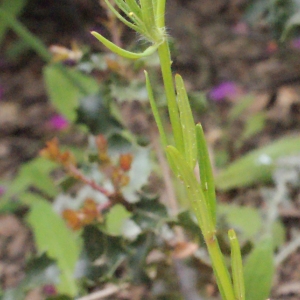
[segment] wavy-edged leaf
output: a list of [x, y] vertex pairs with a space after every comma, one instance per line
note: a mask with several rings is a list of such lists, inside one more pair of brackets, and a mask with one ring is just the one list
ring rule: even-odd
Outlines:
[[51, 258], [55, 260], [60, 271], [60, 281], [58, 288], [61, 293], [75, 297], [78, 293], [78, 285], [74, 277], [75, 266], [79, 257], [81, 250], [81, 242], [77, 236], [68, 228], [62, 218], [55, 213], [51, 205], [45, 201], [41, 199], [40, 202], [36, 203], [32, 207], [27, 219], [28, 223], [30, 224], [33, 231], [37, 247], [40, 253], [46, 252], [49, 258]]
[[214, 225], [216, 222], [216, 200], [215, 189], [214, 178], [211, 164], [210, 160], [207, 146], [203, 130], [201, 124], [196, 124], [196, 136], [197, 144], [198, 160], [200, 176], [202, 190], [207, 202], [211, 215]]
[[229, 238], [231, 247], [231, 263], [232, 275], [234, 290], [236, 300], [245, 300], [245, 295], [244, 278], [242, 260], [241, 254], [240, 247], [235, 231], [231, 228], [228, 233]]
[[296, 136], [292, 137], [285, 137], [276, 141], [265, 147], [252, 151], [231, 164], [217, 176], [215, 181], [216, 187], [223, 190], [227, 190], [240, 187], [254, 185], [252, 184], [266, 182], [271, 180], [273, 170], [274, 170], [276, 159], [281, 157], [300, 152], [300, 137]]
[[244, 274], [246, 297], [247, 300], [266, 300], [270, 293], [272, 285], [272, 281], [275, 270], [273, 255], [273, 248], [272, 237], [266, 236], [256, 245], [254, 249], [250, 254], [244, 266]]
[[197, 154], [196, 135], [195, 124], [193, 116], [186, 91], [183, 80], [181, 76], [177, 74], [175, 77], [176, 88], [177, 92], [177, 99], [181, 125], [182, 129], [184, 146], [185, 157], [187, 161], [191, 168], [195, 167], [197, 159]]

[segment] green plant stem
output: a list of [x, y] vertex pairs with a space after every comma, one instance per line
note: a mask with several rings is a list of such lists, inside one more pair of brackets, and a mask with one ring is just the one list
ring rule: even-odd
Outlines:
[[176, 148], [182, 153], [184, 152], [183, 135], [181, 127], [178, 109], [176, 101], [175, 89], [174, 82], [171, 69], [171, 58], [168, 43], [166, 39], [158, 48], [158, 51], [160, 62], [165, 91], [166, 95], [169, 114], [174, 136]]
[[235, 297], [232, 283], [229, 272], [227, 268], [224, 260], [223, 255], [220, 249], [218, 241], [215, 235], [215, 233], [213, 236], [209, 237], [204, 237], [206, 242], [209, 255], [211, 259], [214, 272], [220, 292], [221, 296], [222, 296], [223, 300], [235, 300]]
[[156, 23], [158, 28], [164, 28], [165, 26], [165, 8], [166, 0], [158, 0], [157, 7], [156, 18], [157, 16]]

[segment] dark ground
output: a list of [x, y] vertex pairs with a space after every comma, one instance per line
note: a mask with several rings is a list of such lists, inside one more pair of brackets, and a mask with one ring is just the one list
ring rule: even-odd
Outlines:
[[[222, 81], [234, 81], [244, 90], [255, 94], [256, 99], [250, 110], [253, 112], [261, 110], [267, 111], [267, 128], [246, 143], [235, 156], [250, 149], [256, 148], [275, 138], [292, 133], [300, 133], [300, 49], [292, 47], [289, 43], [281, 49], [277, 50], [273, 46], [270, 34], [261, 25], [249, 30], [242, 20], [246, 0], [185, 1], [171, 0], [167, 2], [169, 7], [167, 18], [170, 34], [179, 44], [178, 56], [174, 59], [174, 68], [180, 72], [188, 83], [189, 90], [208, 90]], [[5, 57], [1, 56], [0, 87], [4, 90], [0, 103], [0, 175], [2, 179], [12, 179], [21, 163], [34, 157], [44, 142], [56, 134], [46, 123], [55, 112], [48, 101], [43, 83], [41, 70], [43, 63], [35, 54], [29, 52], [10, 63]], [[103, 12], [96, 2], [79, 0], [73, 2], [65, 0], [59, 2], [45, 1], [41, 2], [31, 0], [22, 18], [25, 24], [49, 46], [53, 43], [69, 46], [71, 40], [76, 39], [84, 43], [90, 40], [88, 30], [98, 22]], [[3, 287], [11, 287], [17, 284], [21, 278], [27, 253], [34, 248], [28, 241], [29, 231], [15, 215], [8, 215], [0, 217], [0, 276]], [[293, 252], [278, 268], [273, 291], [273, 299], [300, 299], [300, 249]], [[229, 106], [234, 105], [234, 99], [228, 99], [226, 103], [220, 103], [219, 110], [222, 120], [217, 122], [208, 116], [204, 121], [211, 147], [217, 146], [219, 132]], [[237, 199], [242, 203], [261, 203], [260, 195], [257, 189], [252, 189], [221, 195], [221, 199]], [[289, 237], [292, 230], [299, 230], [300, 210], [292, 209], [282, 215]], [[300, 201], [300, 191], [294, 193], [294, 202]], [[5, 40], [4, 48], [13, 40], [13, 35]], [[230, 135], [234, 136], [239, 129], [233, 127]], [[36, 299], [32, 295], [29, 299]]]

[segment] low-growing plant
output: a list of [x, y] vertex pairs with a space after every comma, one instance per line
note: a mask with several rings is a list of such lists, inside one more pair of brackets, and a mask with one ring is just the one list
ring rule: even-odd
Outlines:
[[[257, 210], [230, 206], [219, 206], [216, 202], [214, 178], [203, 131], [201, 124], [195, 125], [184, 82], [180, 75], [173, 76], [168, 33], [165, 24], [165, 0], [115, 0], [114, 4], [106, 0], [106, 4], [115, 17], [139, 34], [143, 47], [146, 43], [150, 46], [140, 53], [128, 51], [113, 43], [97, 32], [91, 32], [99, 41], [116, 54], [125, 58], [137, 60], [158, 54], [172, 130], [172, 135], [167, 131], [157, 100], [157, 93], [152, 87], [149, 74], [145, 71], [148, 96], [164, 152], [176, 180], [182, 181], [193, 213], [179, 211], [175, 199], [170, 199], [166, 206], [159, 202], [157, 195], [142, 189], [150, 173], [149, 149], [140, 147], [128, 133], [117, 130], [118, 137], [126, 141], [126, 151], [108, 151], [117, 129], [122, 127], [116, 118], [112, 116], [103, 95], [99, 93], [99, 84], [91, 76], [81, 73], [78, 69], [101, 68], [98, 57], [89, 64], [81, 64], [74, 70], [53, 62], [53, 58], [46, 47], [9, 14], [0, 8], [0, 16], [49, 64], [43, 70], [50, 97], [57, 109], [73, 122], [77, 121], [87, 124], [91, 133], [96, 134], [109, 127], [107, 137], [97, 135], [91, 139], [88, 157], [79, 159], [69, 151], [63, 151], [56, 140], [50, 141], [42, 152], [44, 157], [25, 164], [5, 196], [1, 206], [2, 211], [13, 211], [18, 208], [9, 201], [12, 197], [31, 208], [26, 220], [32, 229], [40, 256], [32, 261], [27, 271], [27, 276], [18, 289], [11, 290], [4, 294], [3, 299], [23, 299], [24, 291], [36, 286], [50, 285], [56, 293], [74, 298], [85, 294], [89, 288], [109, 282], [125, 282], [149, 284], [151, 280], [158, 279], [168, 268], [170, 252], [175, 259], [189, 256], [196, 251], [200, 242], [206, 245], [221, 297], [227, 300], [264, 300], [269, 296], [274, 271], [272, 229], [264, 230], [262, 218]], [[284, 153], [298, 151], [298, 138], [288, 138], [249, 154], [227, 168], [216, 178], [216, 187], [226, 189], [250, 185], [271, 178], [276, 159]], [[133, 88], [136, 95], [141, 89], [141, 82], [129, 82], [134, 79], [121, 69], [129, 70], [130, 66], [114, 58], [106, 60], [106, 70], [125, 79], [121, 84], [115, 77], [107, 79], [111, 84], [111, 95], [118, 96], [121, 90], [123, 96]], [[61, 165], [67, 175], [59, 184], [62, 194], [49, 176], [54, 172], [57, 165]], [[81, 106], [91, 106], [88, 122], [78, 109], [79, 97], [83, 97]], [[242, 256], [249, 240], [252, 246], [243, 270]], [[167, 295], [173, 299], [180, 298], [178, 289], [169, 288]], [[224, 228], [218, 226], [217, 211], [225, 223]], [[192, 242], [186, 241], [181, 229], [189, 233]], [[257, 222], [252, 231], [246, 228], [253, 219]], [[228, 229], [229, 240], [224, 242], [223, 229]], [[44, 199], [55, 199], [53, 205], [60, 216], [53, 209], [52, 205]], [[230, 261], [221, 248], [231, 252]], [[172, 286], [172, 276], [163, 276], [169, 279], [168, 285]], [[196, 176], [195, 168], [199, 168], [200, 180]], [[124, 81], [130, 85], [125, 94]], [[234, 229], [240, 234], [241, 247]], [[147, 62], [137, 68], [147, 67]], [[82, 261], [84, 268], [77, 267]], [[97, 114], [101, 111], [101, 119]], [[51, 274], [50, 278], [44, 274]]]

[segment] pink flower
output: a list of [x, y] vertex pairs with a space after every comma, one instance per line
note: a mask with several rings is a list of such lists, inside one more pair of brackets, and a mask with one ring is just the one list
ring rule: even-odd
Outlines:
[[69, 125], [69, 123], [62, 115], [56, 114], [58, 115], [54, 115], [49, 121], [49, 125], [52, 129], [57, 130], [62, 130], [66, 129]]
[[54, 285], [45, 285], [43, 288], [43, 293], [47, 296], [52, 296], [57, 294], [57, 293], [56, 289]]
[[237, 96], [239, 92], [239, 89], [235, 83], [233, 82], [227, 81], [229, 82], [224, 82], [216, 86], [210, 91], [209, 95], [212, 100], [217, 101], [215, 102], [221, 101], [227, 98], [231, 98]]

